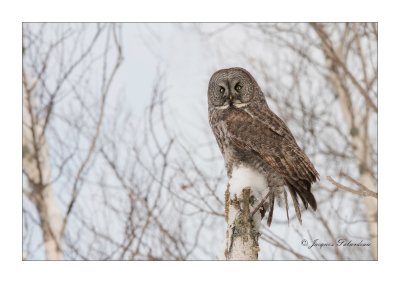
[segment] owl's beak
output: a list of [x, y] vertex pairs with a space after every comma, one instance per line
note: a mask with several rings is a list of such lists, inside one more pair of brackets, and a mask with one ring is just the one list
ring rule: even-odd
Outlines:
[[233, 96], [231, 93], [228, 98], [229, 98], [228, 102], [229, 106], [232, 106], [233, 104]]

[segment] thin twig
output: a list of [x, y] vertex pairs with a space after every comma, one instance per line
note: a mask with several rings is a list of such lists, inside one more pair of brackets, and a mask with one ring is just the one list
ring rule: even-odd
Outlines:
[[[370, 190], [363, 185], [356, 181], [356, 183], [360, 185], [362, 189], [362, 191], [352, 189], [339, 183], [334, 180], [329, 176], [327, 178], [328, 182], [329, 181], [339, 189], [344, 191], [348, 192], [361, 196], [365, 197], [368, 196], [372, 197], [377, 198], [378, 194]], [[353, 180], [355, 181], [354, 178]]]
[[368, 194], [377, 198], [377, 193], [371, 190], [361, 183], [350, 176], [344, 173], [339, 174], [344, 177], [353, 183], [359, 186], [361, 190], [362, 190]]

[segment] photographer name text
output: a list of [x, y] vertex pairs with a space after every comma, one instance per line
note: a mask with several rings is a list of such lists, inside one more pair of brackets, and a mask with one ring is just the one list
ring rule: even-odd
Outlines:
[[305, 240], [307, 239], [302, 239], [301, 244], [303, 246], [307, 247], [308, 249], [315, 248], [319, 248], [321, 249], [327, 247], [370, 247], [371, 243], [368, 241], [363, 240], [359, 240], [355, 241], [356, 240], [341, 239], [337, 239], [336, 242], [325, 242], [319, 239], [315, 239], [311, 241]]

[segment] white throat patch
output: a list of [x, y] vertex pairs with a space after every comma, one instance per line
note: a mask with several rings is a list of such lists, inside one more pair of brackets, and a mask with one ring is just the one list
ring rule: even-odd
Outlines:
[[221, 106], [216, 106], [215, 109], [222, 110], [227, 109], [229, 106], [229, 104], [225, 104]]
[[[236, 108], [238, 109], [241, 108], [246, 107], [249, 103], [249, 102], [245, 103], [235, 103], [231, 104]], [[230, 107], [230, 104], [226, 103], [228, 104], [225, 104], [221, 106], [216, 106], [215, 109], [222, 110], [224, 110]]]
[[248, 102], [246, 103], [237, 103], [235, 104], [234, 102], [233, 106], [237, 108], [242, 108], [248, 105], [250, 103]]

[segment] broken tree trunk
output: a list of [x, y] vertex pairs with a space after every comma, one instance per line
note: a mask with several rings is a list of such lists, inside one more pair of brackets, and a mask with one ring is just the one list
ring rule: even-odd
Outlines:
[[231, 195], [228, 189], [225, 193], [225, 217], [227, 222], [227, 226], [225, 242], [225, 249], [224, 256], [226, 260], [257, 260], [258, 258], [259, 247], [258, 243], [259, 235], [259, 230], [261, 219], [261, 213], [254, 210], [254, 207], [257, 202], [252, 194], [252, 189], [249, 187], [245, 187], [242, 191], [239, 196], [237, 194]]

